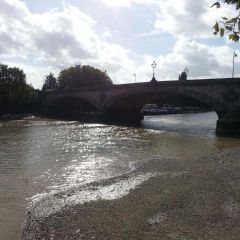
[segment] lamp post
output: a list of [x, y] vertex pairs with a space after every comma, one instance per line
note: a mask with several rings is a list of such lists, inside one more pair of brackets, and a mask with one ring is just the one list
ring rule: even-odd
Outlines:
[[153, 69], [153, 80], [154, 78], [154, 69], [156, 68], [157, 64], [154, 60], [153, 63], [151, 65]]
[[237, 55], [234, 50], [233, 55], [233, 63], [232, 76], [233, 79], [234, 75], [234, 60], [236, 56], [237, 58]]
[[135, 76], [135, 84], [136, 82], [136, 73], [134, 73], [133, 76]]

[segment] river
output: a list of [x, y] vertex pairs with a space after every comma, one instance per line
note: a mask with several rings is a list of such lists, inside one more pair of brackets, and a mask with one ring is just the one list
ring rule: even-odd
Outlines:
[[124, 173], [131, 170], [131, 164], [136, 161], [154, 158], [175, 157], [204, 157], [230, 147], [240, 146], [240, 139], [216, 136], [215, 131], [217, 116], [213, 111], [208, 113], [183, 114], [155, 116], [146, 116], [142, 122], [134, 126], [127, 126], [63, 121], [42, 119], [33, 119], [4, 122], [0, 122], [0, 240], [11, 240], [18, 239], [27, 206], [35, 199], [44, 194], [71, 186], [99, 180]]

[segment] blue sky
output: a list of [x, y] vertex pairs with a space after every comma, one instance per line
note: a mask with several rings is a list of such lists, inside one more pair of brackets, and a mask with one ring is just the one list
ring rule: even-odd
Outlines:
[[39, 1], [27, 0], [0, 0], [0, 62], [9, 66], [15, 66], [23, 69], [27, 76], [27, 82], [32, 84], [36, 88], [41, 88], [46, 75], [52, 72], [57, 77], [60, 71], [74, 65], [90, 65], [102, 70], [106, 70], [115, 84], [131, 83], [135, 81], [134, 72], [138, 83], [151, 80], [152, 74], [151, 62], [156, 61], [155, 77], [158, 81], [169, 80], [177, 80], [180, 73], [187, 67], [189, 70], [188, 79], [217, 78], [231, 77], [233, 64], [233, 50], [239, 55], [235, 60], [235, 77], [240, 77], [240, 59], [239, 44], [229, 43], [226, 38], [221, 38], [214, 36], [212, 26], [220, 17], [236, 14], [235, 10], [227, 5], [218, 10], [210, 7], [216, 0], [204, 0], [200, 1], [186, 0], [70, 0], [61, 1], [57, 0], [43, 0]]

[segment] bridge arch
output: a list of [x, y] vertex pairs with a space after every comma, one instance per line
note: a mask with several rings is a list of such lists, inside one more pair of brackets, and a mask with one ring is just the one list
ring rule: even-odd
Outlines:
[[46, 93], [45, 91], [44, 95], [48, 97], [47, 98], [45, 104], [50, 105], [51, 105], [55, 102], [58, 101], [63, 98], [67, 99], [68, 98], [74, 98], [81, 99], [91, 104], [97, 108], [98, 108], [98, 101], [94, 98], [87, 92], [82, 92], [80, 96], [78, 92], [79, 91], [65, 91], [67, 92], [61, 91], [54, 91], [52, 92]]
[[107, 110], [108, 114], [114, 118], [118, 118], [122, 120], [127, 119], [125, 120], [129, 120], [131, 119], [132, 121], [139, 120], [143, 119], [143, 115], [141, 111], [145, 104], [149, 103], [150, 102], [159, 97], [159, 95], [154, 95], [150, 90], [149, 92], [149, 88], [144, 88], [142, 89], [130, 89], [132, 90], [122, 92], [113, 96], [112, 98], [107, 101], [105, 106]]
[[170, 103], [167, 101], [174, 99], [178, 99], [178, 102], [182, 100], [181, 98], [183, 97], [195, 100], [197, 102], [201, 105], [205, 106], [214, 111], [219, 115], [221, 105], [219, 101], [204, 93], [200, 93], [196, 91], [190, 90], [186, 90], [182, 91], [178, 88], [172, 89], [171, 91], [162, 89], [158, 91], [153, 92], [151, 88], [147, 88], [141, 91], [135, 91], [137, 92], [131, 91], [125, 92], [114, 96], [107, 104], [108, 113], [111, 115], [114, 115], [118, 117], [121, 117], [126, 114], [125, 118], [127, 119], [130, 117], [134, 118], [133, 114], [138, 121], [140, 116], [142, 117], [141, 111], [145, 104], [150, 103]]
[[222, 108], [223, 108], [222, 104], [218, 99], [214, 99], [214, 97], [210, 96], [208, 93], [204, 92], [200, 92], [192, 90], [186, 89], [179, 91], [179, 96], [183, 96], [186, 97], [199, 101], [199, 102], [204, 104], [214, 111], [215, 111], [218, 117], [221, 117]]
[[84, 114], [93, 112], [97, 112], [97, 108], [95, 104], [94, 104], [88, 99], [80, 97], [73, 96], [64, 96], [59, 98], [55, 98], [48, 106], [47, 112], [50, 113], [51, 116], [69, 119], [76, 119], [80, 118]]

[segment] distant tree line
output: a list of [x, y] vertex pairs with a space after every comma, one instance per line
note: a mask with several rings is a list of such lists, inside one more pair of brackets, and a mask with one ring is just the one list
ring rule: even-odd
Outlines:
[[43, 91], [50, 90], [65, 90], [78, 89], [83, 87], [98, 86], [108, 86], [113, 84], [113, 83], [106, 71], [102, 71], [96, 68], [86, 65], [80, 66], [82, 65], [77, 65], [75, 66], [71, 66], [70, 68], [63, 70], [59, 73], [58, 77], [56, 78], [53, 73], [50, 73], [50, 74], [46, 76], [42, 89]]
[[0, 114], [15, 114], [33, 112], [37, 110], [38, 106], [38, 94], [36, 90], [30, 85], [26, 83], [26, 76], [24, 72], [20, 69], [16, 67], [9, 67], [4, 64], [0, 64]]
[[[0, 116], [4, 114], [11, 114], [34, 113], [38, 113], [40, 110], [40, 105], [39, 96], [40, 90], [36, 89], [30, 84], [26, 84], [26, 75], [23, 70], [16, 67], [10, 67], [7, 65], [0, 63]], [[112, 81], [105, 70], [102, 71], [96, 68], [89, 66], [83, 66], [77, 65], [75, 66], [71, 66], [70, 68], [62, 70], [57, 78], [51, 73], [45, 77], [44, 83], [41, 90], [43, 91], [50, 90], [68, 90], [85, 87], [96, 86], [104, 86], [113, 85]]]

